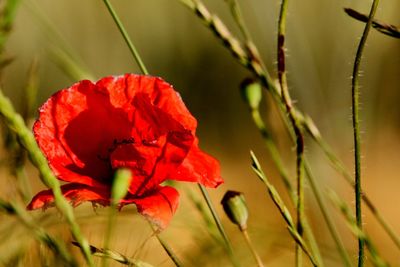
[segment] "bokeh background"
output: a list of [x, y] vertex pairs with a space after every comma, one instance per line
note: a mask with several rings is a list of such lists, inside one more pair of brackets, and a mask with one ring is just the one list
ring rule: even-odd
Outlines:
[[[119, 0], [112, 1], [151, 74], [162, 77], [178, 90], [190, 110], [199, 121], [198, 133], [201, 147], [220, 160], [225, 184], [218, 189], [210, 191], [236, 249], [245, 266], [253, 266], [253, 260], [235, 226], [226, 219], [219, 202], [227, 188], [244, 192], [250, 209], [249, 232], [267, 266], [290, 266], [293, 262], [293, 244], [282, 219], [270, 199], [264, 187], [252, 172], [250, 166], [249, 149], [255, 150], [268, 174], [287, 201], [288, 197], [264, 147], [262, 140], [252, 122], [247, 108], [240, 97], [238, 86], [250, 73], [237, 63], [231, 55], [195, 15], [177, 0]], [[39, 92], [36, 102], [37, 108], [55, 91], [69, 86], [76, 81], [65, 69], [61, 51], [69, 51], [87, 74], [87, 78], [98, 79], [104, 76], [140, 72], [111, 17], [101, 0], [24, 0], [21, 5], [5, 52], [15, 60], [4, 71], [1, 80], [4, 90], [19, 110], [30, 64], [35, 59], [38, 63]], [[351, 122], [351, 74], [355, 53], [364, 25], [348, 17], [343, 11], [343, 7], [350, 7], [367, 14], [372, 1], [358, 0], [354, 1], [342, 0], [333, 1], [307, 0], [290, 2], [287, 31], [287, 66], [290, 91], [298, 106], [313, 118], [322, 134], [349, 168], [353, 169], [352, 131]], [[400, 172], [400, 41], [372, 30], [363, 58], [361, 79], [363, 180], [364, 190], [399, 234], [400, 230], [399, 202]], [[229, 266], [223, 250], [208, 235], [203, 222], [191, 201], [181, 189], [183, 197], [180, 208], [171, 225], [162, 235], [189, 266]], [[136, 215], [133, 208], [127, 208], [120, 214], [111, 243], [111, 248], [159, 266], [173, 266], [156, 241], [151, 237], [151, 231], [143, 219]], [[279, 1], [239, 0], [246, 22], [269, 70], [274, 74], [276, 67], [276, 38]], [[352, 189], [329, 165], [321, 151], [307, 140], [307, 154], [322, 190], [333, 189], [350, 204], [354, 203]], [[339, 258], [311, 192], [307, 186], [307, 211], [328, 266], [339, 266]], [[265, 94], [262, 110], [285, 158], [285, 162], [293, 175], [295, 166], [294, 150], [274, 110], [269, 95]], [[101, 246], [108, 210], [100, 209], [94, 211], [88, 203], [75, 210], [87, 236], [92, 244]], [[22, 240], [30, 240], [26, 231], [13, 225], [14, 221], [7, 217], [0, 217], [1, 238], [0, 249], [0, 264], [19, 248]], [[382, 255], [395, 266], [400, 266], [400, 253], [367, 210], [364, 209], [365, 228], [375, 241]], [[352, 258], [356, 260], [356, 240], [348, 229], [342, 216], [330, 201], [326, 200]], [[376, 17], [386, 22], [399, 25], [400, 2], [396, 0], [381, 1]], [[224, 0], [209, 0], [203, 2], [226, 23], [235, 35], [240, 35]], [[36, 216], [43, 217], [43, 224], [68, 239], [67, 227], [61, 224], [57, 212], [50, 210], [44, 214], [38, 211]], [[15, 194], [7, 166], [1, 166], [0, 196], [10, 198]], [[34, 193], [43, 188], [34, 169], [28, 165], [27, 171]], [[38, 262], [33, 251], [26, 261]], [[197, 194], [196, 185], [183, 185]], [[0, 158], [7, 159], [7, 154], [3, 151]], [[30, 246], [28, 241], [22, 245]]]

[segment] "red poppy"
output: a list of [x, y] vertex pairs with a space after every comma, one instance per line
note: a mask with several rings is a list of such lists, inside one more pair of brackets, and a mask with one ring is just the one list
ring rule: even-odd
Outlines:
[[[218, 161], [198, 148], [198, 140], [195, 134], [197, 122], [187, 109], [178, 93], [167, 83], [160, 78], [130, 74], [122, 76], [104, 78], [95, 83], [85, 80], [75, 84], [54, 94], [40, 109], [40, 115], [33, 128], [34, 134], [39, 146], [47, 158], [50, 166], [57, 178], [68, 183], [61, 187], [64, 196], [75, 206], [87, 201], [105, 206], [110, 204], [110, 191], [115, 170], [122, 167], [131, 169], [132, 178], [128, 194], [121, 202], [121, 206], [133, 203], [137, 206], [138, 211], [162, 228], [167, 226], [178, 205], [179, 194], [173, 187], [159, 185], [168, 180], [197, 182], [209, 187], [216, 187], [223, 182], [220, 176]], [[46, 208], [53, 204], [54, 197], [50, 189], [37, 194], [28, 206], [28, 209]]]

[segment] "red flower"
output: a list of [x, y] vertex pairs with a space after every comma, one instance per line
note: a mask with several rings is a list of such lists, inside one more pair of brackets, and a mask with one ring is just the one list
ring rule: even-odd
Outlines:
[[[68, 183], [61, 188], [65, 197], [75, 206], [87, 201], [102, 205], [109, 205], [113, 174], [116, 169], [124, 167], [130, 169], [133, 175], [128, 194], [121, 202], [121, 206], [132, 203], [136, 205], [139, 212], [163, 228], [167, 226], [178, 205], [179, 194], [173, 187], [159, 185], [167, 180], [198, 182], [208, 187], [216, 187], [223, 182], [219, 172], [219, 162], [198, 148], [198, 140], [195, 134], [197, 122], [184, 105], [179, 94], [167, 83], [159, 78], [139, 75], [127, 74], [123, 76], [103, 78], [96, 83], [86, 80], [77, 83], [54, 94], [40, 109], [39, 119], [35, 123], [33, 129], [38, 145], [47, 158], [50, 166], [57, 178]], [[28, 206], [28, 209], [45, 208], [53, 204], [54, 197], [50, 189], [37, 194]]]

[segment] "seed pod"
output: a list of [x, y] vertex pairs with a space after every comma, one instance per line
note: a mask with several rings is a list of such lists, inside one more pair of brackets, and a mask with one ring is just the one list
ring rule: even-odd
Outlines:
[[248, 210], [246, 202], [243, 193], [235, 191], [230, 191], [230, 190], [225, 193], [225, 194], [222, 200], [221, 201], [222, 206], [223, 204], [223, 208], [228, 217], [234, 224], [238, 225], [241, 230], [245, 230], [247, 227], [248, 214]]
[[252, 79], [248, 78], [241, 83], [240, 88], [241, 93], [242, 97], [247, 104], [248, 104], [251, 109], [258, 109], [260, 103], [262, 98], [262, 88], [260, 84]]

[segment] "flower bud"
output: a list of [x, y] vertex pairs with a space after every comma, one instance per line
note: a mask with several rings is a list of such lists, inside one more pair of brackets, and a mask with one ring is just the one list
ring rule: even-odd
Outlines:
[[118, 205], [119, 201], [124, 198], [128, 191], [130, 184], [132, 176], [132, 174], [130, 170], [125, 168], [121, 168], [116, 171], [114, 175], [114, 179], [111, 192], [112, 204], [113, 205]]
[[248, 78], [241, 83], [240, 88], [241, 94], [244, 100], [249, 106], [252, 109], [256, 109], [258, 108], [262, 98], [262, 88], [260, 84], [252, 79]]
[[234, 224], [238, 225], [241, 230], [245, 230], [247, 227], [248, 214], [248, 210], [246, 202], [243, 193], [235, 191], [230, 191], [230, 190], [225, 193], [225, 194], [222, 200], [221, 199], [221, 203], [225, 212], [229, 218]]

